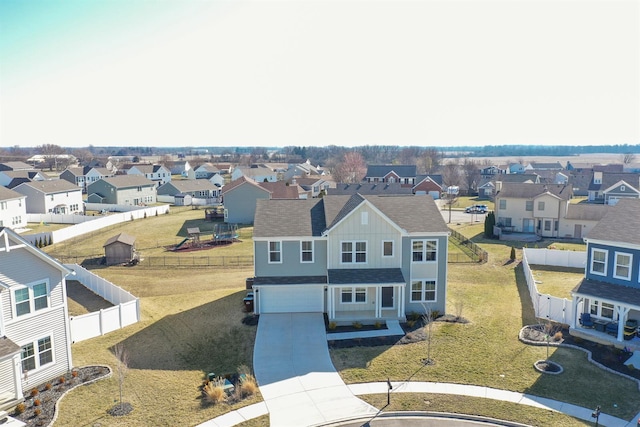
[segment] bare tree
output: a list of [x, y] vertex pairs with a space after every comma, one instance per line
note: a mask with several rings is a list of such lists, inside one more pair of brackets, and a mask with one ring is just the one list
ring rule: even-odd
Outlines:
[[332, 173], [333, 177], [336, 182], [353, 183], [359, 183], [366, 175], [367, 167], [361, 154], [355, 151], [351, 151], [344, 154], [341, 162], [336, 165]]
[[89, 163], [94, 157], [93, 153], [88, 149], [84, 148], [80, 148], [73, 150], [72, 154], [76, 157], [78, 161], [81, 165], [85, 165]]
[[123, 398], [124, 382], [128, 369], [128, 354], [125, 349], [123, 344], [119, 343], [114, 346], [114, 354], [116, 358], [116, 373], [119, 385], [119, 404], [121, 408], [123, 404]]
[[65, 153], [65, 150], [61, 147], [57, 145], [53, 144], [43, 144], [43, 145], [36, 147], [36, 152], [44, 157], [46, 163], [50, 171], [53, 170], [54, 165], [57, 171], [58, 169], [58, 156]]
[[422, 151], [416, 160], [417, 170], [418, 168], [418, 173], [426, 174], [431, 173], [439, 167], [442, 158], [441, 154], [436, 149], [432, 148], [427, 149]]
[[444, 166], [442, 172], [442, 177], [443, 183], [446, 187], [455, 186], [460, 186], [463, 181], [463, 173], [461, 167], [457, 163], [450, 159]]
[[633, 163], [636, 159], [636, 155], [633, 153], [626, 153], [622, 155], [622, 161], [624, 165]]
[[430, 307], [425, 304], [426, 303], [421, 303], [424, 310], [422, 317], [424, 330], [427, 343], [427, 357], [422, 360], [425, 365], [431, 365], [436, 362], [431, 358], [431, 352], [433, 337], [433, 323], [434, 319], [433, 312]]
[[464, 175], [464, 179], [466, 184], [467, 190], [467, 194], [471, 195], [477, 191], [477, 187], [481, 177], [479, 166], [477, 162], [473, 159], [465, 158], [463, 161], [462, 167]]

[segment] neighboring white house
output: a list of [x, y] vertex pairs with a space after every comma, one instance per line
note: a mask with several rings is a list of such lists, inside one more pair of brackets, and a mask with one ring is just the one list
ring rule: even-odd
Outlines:
[[25, 392], [38, 385], [63, 375], [73, 368], [65, 277], [72, 272], [50, 256], [33, 246], [7, 227], [0, 229], [0, 409], [15, 406], [23, 397]]
[[13, 229], [25, 227], [27, 223], [26, 206], [26, 196], [8, 188], [0, 187], [0, 227], [8, 227]]
[[231, 180], [234, 181], [244, 176], [244, 177], [249, 178], [256, 182], [273, 182], [277, 181], [277, 173], [270, 168], [264, 165], [260, 164], [256, 164], [249, 166], [239, 166], [235, 168], [231, 174]]
[[152, 181], [155, 182], [158, 187], [171, 181], [171, 171], [162, 165], [156, 164], [135, 164], [130, 167], [127, 171], [127, 175], [136, 175], [143, 176]]
[[26, 207], [27, 213], [41, 213], [70, 214], [80, 212], [84, 212], [84, 208], [82, 196], [82, 190], [76, 185], [64, 180], [59, 179], [52, 180], [22, 183], [13, 189], [26, 196]]
[[219, 174], [215, 174], [209, 178], [209, 182], [219, 187], [220, 187], [224, 186], [225, 182], [225, 178], [223, 177]]
[[187, 177], [187, 175], [188, 171], [192, 169], [192, 168], [188, 161], [184, 160], [186, 161], [178, 161], [174, 162], [171, 168], [171, 174], [177, 175], [181, 175], [185, 177]]

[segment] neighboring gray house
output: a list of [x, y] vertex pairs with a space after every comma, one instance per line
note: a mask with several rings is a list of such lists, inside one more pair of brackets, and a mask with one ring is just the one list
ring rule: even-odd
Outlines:
[[175, 196], [179, 194], [187, 194], [194, 198], [207, 199], [220, 197], [220, 188], [206, 179], [196, 179], [194, 180], [174, 180], [160, 186], [157, 190], [157, 194], [159, 195]]
[[300, 193], [301, 188], [296, 185], [291, 185], [287, 186], [283, 181], [273, 182], [256, 182], [244, 176], [226, 185], [222, 189], [222, 193], [224, 208], [224, 218], [225, 222], [247, 224], [253, 223], [256, 206], [256, 201], [262, 199], [299, 199], [303, 197]]
[[84, 213], [84, 207], [81, 189], [74, 184], [61, 179], [51, 180], [29, 182], [23, 183], [14, 188], [15, 191], [26, 196], [26, 207], [27, 213], [42, 214], [50, 213], [57, 214], [63, 214]]
[[214, 174], [220, 174], [220, 170], [211, 163], [205, 163], [200, 165], [194, 169], [190, 170], [188, 174], [188, 179], [210, 179]]
[[407, 312], [425, 313], [425, 306], [444, 315], [446, 309], [448, 229], [431, 196], [365, 196], [356, 194], [351, 196], [326, 196], [319, 199], [297, 200], [258, 200], [253, 235], [254, 244], [255, 276], [253, 284], [255, 308], [256, 313], [307, 312], [326, 313], [330, 321], [349, 323], [356, 321], [364, 323], [405, 320]]
[[155, 183], [144, 177], [136, 175], [120, 175], [101, 179], [91, 184], [87, 187], [88, 203], [97, 203], [135, 206], [156, 203], [156, 190]]
[[33, 170], [34, 168], [33, 166], [24, 162], [18, 161], [10, 161], [8, 162], [0, 163], [0, 171], [10, 171], [29, 170]]
[[114, 265], [128, 263], [135, 259], [136, 259], [135, 237], [125, 233], [121, 233], [108, 239], [103, 246], [105, 253], [105, 260], [107, 265]]
[[256, 182], [273, 182], [277, 181], [277, 173], [270, 168], [262, 164], [256, 164], [249, 166], [239, 166], [233, 169], [231, 176], [232, 182], [242, 177], [249, 178]]
[[49, 178], [41, 172], [36, 170], [8, 170], [6, 171], [0, 171], [0, 186], [10, 188], [14, 188], [18, 185], [25, 182], [38, 181], [42, 181]]
[[65, 278], [71, 271], [54, 259], [32, 245], [10, 229], [0, 227], [0, 409], [5, 409], [17, 405], [32, 388], [65, 374], [73, 368]]
[[640, 174], [634, 173], [610, 173], [598, 171], [594, 171], [593, 176], [588, 188], [588, 199], [590, 202], [610, 204], [615, 204], [619, 199], [626, 198], [640, 198]]
[[88, 185], [94, 182], [105, 177], [110, 177], [116, 175], [107, 168], [86, 166], [84, 167], [69, 167], [59, 175], [60, 179], [63, 179], [75, 184], [84, 191], [85, 193]]
[[171, 174], [177, 175], [181, 175], [185, 177], [187, 176], [188, 171], [192, 169], [192, 168], [188, 161], [175, 161], [171, 167]]
[[156, 183], [158, 187], [171, 181], [171, 171], [162, 165], [156, 164], [135, 164], [126, 170], [128, 175], [134, 175], [143, 176], [148, 179]]
[[417, 174], [415, 165], [368, 165], [367, 172], [365, 177], [363, 180], [370, 183], [399, 183], [404, 186], [412, 187], [417, 184], [416, 180]]

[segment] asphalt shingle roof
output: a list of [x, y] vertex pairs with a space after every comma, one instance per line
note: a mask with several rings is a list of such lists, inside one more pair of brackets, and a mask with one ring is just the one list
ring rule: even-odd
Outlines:
[[602, 184], [595, 184], [592, 177], [588, 190], [593, 191], [604, 190], [610, 187], [623, 180], [634, 188], [639, 190], [640, 186], [640, 174], [634, 173], [612, 173], [602, 172]]
[[311, 284], [327, 284], [327, 276], [272, 276], [270, 277], [254, 277], [254, 285], [288, 285]]
[[5, 336], [0, 337], [0, 359], [10, 355], [15, 354], [21, 351], [21, 347], [16, 344]]
[[320, 236], [326, 227], [325, 219], [322, 207], [323, 203], [323, 199], [298, 199], [294, 200], [284, 199], [271, 200], [263, 199], [256, 202], [256, 213], [254, 219], [254, 237], [306, 236]]
[[395, 172], [399, 177], [406, 178], [416, 178], [416, 165], [369, 165], [367, 171], [366, 177], [378, 177], [378, 178], [386, 176], [389, 172]]
[[11, 189], [0, 186], [0, 200], [5, 201], [5, 200], [9, 200], [26, 197], [26, 196]]
[[328, 284], [369, 284], [392, 283], [407, 283], [400, 268], [376, 268], [372, 269], [328, 269]]
[[560, 184], [544, 184], [522, 183], [505, 183], [503, 182], [501, 191], [498, 192], [496, 196], [501, 197], [505, 197], [531, 199], [548, 192], [564, 200], [569, 200], [572, 196], [572, 189], [570, 185]]
[[640, 306], [640, 289], [629, 286], [591, 280], [584, 278], [571, 292], [592, 296], [598, 299], [603, 299], [631, 304]]
[[625, 198], [618, 201], [617, 204], [609, 209], [606, 214], [592, 229], [586, 236], [587, 239], [627, 243], [636, 245], [640, 245], [640, 199]]
[[352, 195], [358, 193], [363, 195], [376, 194], [412, 194], [412, 189], [409, 187], [402, 187], [400, 183], [394, 182], [396, 183], [357, 183], [353, 184], [345, 183], [338, 183], [335, 188], [329, 188], [328, 193], [332, 195]]
[[185, 180], [173, 180], [169, 182], [162, 185], [162, 187], [167, 186], [172, 186], [181, 192], [186, 192], [208, 190], [217, 190], [218, 188], [216, 185], [205, 179]]
[[47, 194], [50, 193], [55, 193], [69, 191], [81, 191], [80, 187], [68, 181], [59, 179], [54, 180], [36, 181], [26, 182], [20, 185], [29, 186], [42, 192]]
[[124, 233], [120, 233], [120, 234], [113, 236], [107, 240], [103, 246], [107, 246], [113, 243], [118, 242], [119, 242], [134, 246], [136, 238], [134, 236]]
[[588, 204], [582, 203], [580, 204], [569, 204], [565, 218], [565, 219], [582, 220], [589, 220], [598, 221], [602, 219], [608, 211], [612, 207], [608, 205], [598, 204]]
[[111, 177], [105, 177], [101, 179], [117, 188], [122, 188], [142, 186], [155, 186], [154, 182], [141, 175], [119, 175]]

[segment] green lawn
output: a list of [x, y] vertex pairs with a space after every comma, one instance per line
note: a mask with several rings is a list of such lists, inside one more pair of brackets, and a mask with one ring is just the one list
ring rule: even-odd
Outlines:
[[570, 291], [584, 278], [584, 268], [574, 268], [536, 265], [530, 265], [538, 290], [542, 294], [547, 294], [561, 298], [571, 299]]

